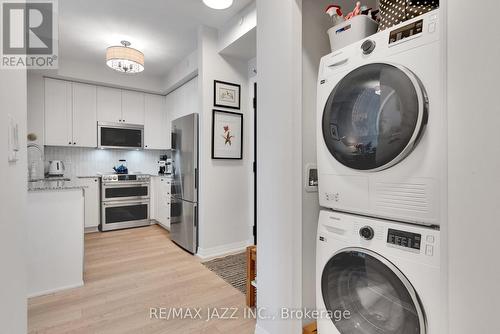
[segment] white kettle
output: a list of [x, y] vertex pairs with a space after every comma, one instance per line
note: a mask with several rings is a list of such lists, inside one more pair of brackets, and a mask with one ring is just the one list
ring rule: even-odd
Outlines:
[[49, 170], [48, 175], [52, 177], [59, 176], [63, 176], [64, 174], [65, 167], [63, 162], [58, 160], [52, 160], [54, 161], [49, 161]]

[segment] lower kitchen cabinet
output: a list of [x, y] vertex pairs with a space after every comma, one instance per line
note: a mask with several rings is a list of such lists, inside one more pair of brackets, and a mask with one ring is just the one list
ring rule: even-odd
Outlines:
[[85, 187], [84, 192], [84, 202], [85, 206], [84, 210], [85, 214], [84, 218], [85, 224], [85, 232], [93, 232], [97, 231], [100, 220], [100, 182], [99, 178], [80, 178], [80, 184]]
[[152, 202], [154, 202], [152, 206], [152, 218], [156, 220], [161, 226], [170, 231], [170, 212], [171, 190], [171, 177], [153, 177], [152, 196]]

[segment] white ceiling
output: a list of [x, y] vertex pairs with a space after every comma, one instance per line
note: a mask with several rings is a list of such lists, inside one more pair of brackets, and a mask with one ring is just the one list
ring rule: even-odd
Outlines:
[[131, 42], [133, 47], [138, 49], [145, 54], [145, 71], [139, 75], [157, 79], [165, 76], [169, 69], [197, 47], [197, 27], [202, 24], [216, 28], [220, 28], [228, 20], [253, 0], [235, 0], [231, 8], [219, 11], [208, 8], [199, 0], [59, 0], [59, 57], [61, 63], [80, 64], [84, 67], [102, 68], [102, 71], [112, 71], [105, 66], [105, 51], [108, 46], [119, 45], [121, 40], [127, 40]]

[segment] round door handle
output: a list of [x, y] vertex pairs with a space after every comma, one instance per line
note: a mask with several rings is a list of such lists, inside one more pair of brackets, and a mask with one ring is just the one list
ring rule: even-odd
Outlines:
[[73, 143], [69, 142], [69, 146], [70, 145]]
[[76, 142], [74, 142], [73, 145], [76, 145]]

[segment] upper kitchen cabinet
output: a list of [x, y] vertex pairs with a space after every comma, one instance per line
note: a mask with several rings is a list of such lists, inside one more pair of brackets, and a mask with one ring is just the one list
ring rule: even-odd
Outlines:
[[145, 121], [145, 100], [144, 93], [139, 92], [122, 90], [122, 120], [124, 123], [144, 125]]
[[168, 121], [166, 107], [166, 98], [163, 96], [151, 94], [145, 94], [145, 116], [144, 139], [144, 149], [170, 149], [170, 127]]
[[60, 146], [66, 146], [73, 145], [72, 130], [72, 83], [65, 81], [45, 78], [45, 100], [45, 145]]
[[97, 147], [97, 133], [96, 86], [78, 83], [72, 83], [73, 117], [72, 128], [73, 132], [73, 145], [83, 147]]
[[95, 86], [69, 82], [47, 78], [45, 80], [45, 145], [62, 146], [97, 147], [97, 126], [96, 103], [96, 90]]
[[145, 106], [144, 93], [99, 86], [97, 88], [97, 113], [99, 122], [122, 123], [135, 124], [144, 125], [144, 114]]
[[107, 87], [97, 86], [97, 113], [99, 122], [104, 122], [119, 123], [123, 122], [122, 111], [122, 92], [120, 89], [116, 89]]

